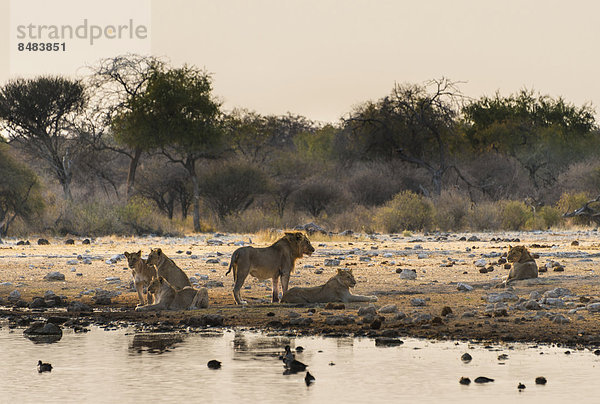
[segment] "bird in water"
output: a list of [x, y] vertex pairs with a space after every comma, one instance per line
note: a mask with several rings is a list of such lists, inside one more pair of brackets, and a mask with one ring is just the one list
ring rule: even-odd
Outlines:
[[221, 362], [217, 360], [210, 360], [207, 364], [208, 368], [213, 369], [220, 369], [221, 367]]
[[40, 360], [39, 360], [37, 365], [37, 369], [39, 373], [46, 372], [51, 372], [52, 368], [52, 365], [48, 363], [44, 363]]
[[315, 381], [315, 377], [312, 375], [307, 371], [306, 375], [304, 380], [305, 380], [306, 385], [308, 386], [313, 382]]
[[307, 365], [295, 359], [295, 357], [291, 350], [290, 346], [286, 344], [285, 348], [285, 352], [283, 356], [283, 361], [286, 367], [289, 371], [294, 373], [306, 370]]

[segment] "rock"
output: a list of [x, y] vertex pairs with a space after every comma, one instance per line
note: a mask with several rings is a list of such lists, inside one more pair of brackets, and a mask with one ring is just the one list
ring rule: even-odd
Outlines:
[[377, 315], [377, 311], [375, 307], [372, 305], [368, 305], [370, 306], [360, 307], [358, 311], [358, 315], [362, 317], [367, 315], [371, 315], [373, 316]]
[[541, 376], [537, 377], [536, 376], [535, 382], [536, 384], [545, 385], [547, 383], [547, 379], [545, 377]]
[[331, 325], [345, 325], [354, 323], [354, 318], [347, 316], [341, 316], [334, 315], [326, 317], [325, 322], [326, 324]]
[[571, 320], [567, 317], [561, 314], [558, 314], [552, 318], [552, 322], [556, 324], [567, 324], [571, 322]]
[[299, 318], [292, 318], [289, 320], [289, 324], [293, 326], [308, 326], [312, 324], [313, 323], [313, 319], [311, 318], [297, 317]]
[[67, 312], [93, 312], [92, 308], [88, 305], [79, 301], [73, 301], [68, 305], [67, 310]]
[[468, 353], [464, 353], [461, 357], [461, 360], [466, 363], [470, 362], [472, 360], [472, 356]]
[[459, 282], [457, 285], [457, 290], [462, 291], [471, 291], [474, 289], [473, 286], [469, 285], [468, 284]]
[[359, 261], [362, 262], [370, 262], [371, 260], [371, 258], [367, 256], [361, 256], [360, 258], [359, 256]]
[[493, 303], [510, 301], [514, 301], [518, 300], [518, 296], [513, 293], [507, 291], [507, 292], [496, 293], [492, 293], [485, 297], [482, 297], [489, 303]]
[[377, 337], [375, 340], [375, 346], [389, 347], [402, 345], [404, 342], [398, 338], [386, 337]]
[[27, 306], [32, 309], [41, 308], [46, 308], [46, 304], [44, 299], [40, 297], [35, 297], [32, 302]]
[[421, 298], [414, 298], [410, 300], [411, 305], [413, 306], [422, 307], [420, 306], [425, 306], [426, 304], [425, 300]]
[[221, 240], [217, 239], [209, 239], [206, 241], [207, 245], [214, 246], [221, 246], [225, 243]]
[[199, 316], [193, 316], [183, 320], [184, 324], [191, 327], [218, 326], [224, 326], [224, 316], [217, 314], [206, 314]]
[[452, 309], [448, 306], [444, 306], [442, 309], [441, 314], [442, 317], [444, 317], [448, 315], [453, 313]]
[[27, 245], [31, 245], [30, 244], [29, 240], [25, 241], [23, 240], [21, 240], [16, 243], [17, 246]]
[[475, 261], [474, 263], [476, 267], [485, 267], [487, 265], [487, 261], [486, 260], [482, 258]]
[[344, 310], [345, 308], [345, 304], [343, 303], [329, 302], [325, 305], [325, 309], [328, 310]]
[[479, 269], [479, 272], [483, 274], [488, 273], [488, 269], [484, 267], [483, 267]]
[[113, 264], [114, 264], [125, 258], [125, 255], [121, 254], [117, 254], [110, 257], [110, 258], [105, 261], [105, 263], [110, 265]]
[[579, 242], [576, 240], [575, 240], [571, 242], [571, 245], [574, 246], [579, 246]]
[[381, 314], [396, 313], [398, 312], [398, 308], [397, 305], [393, 304], [389, 304], [389, 305], [384, 306], [379, 309], [379, 313]]
[[24, 330], [23, 334], [32, 341], [39, 342], [49, 343], [56, 342], [62, 338], [62, 329], [57, 325], [52, 323], [38, 322], [34, 322], [31, 326]]
[[222, 281], [210, 280], [209, 281], [205, 283], [205, 287], [208, 288], [213, 288], [224, 287], [224, 285]]
[[43, 279], [47, 281], [64, 281], [65, 279], [65, 275], [57, 271], [53, 271], [44, 276], [44, 278]]
[[66, 240], [65, 241], [65, 245], [74, 245], [75, 243], [76, 242], [72, 239], [68, 239]]
[[87, 257], [86, 257], [82, 259], [82, 263], [87, 265], [91, 265], [92, 263], [92, 262], [91, 258]]
[[553, 271], [556, 272], [564, 272], [565, 270], [563, 266], [557, 266], [553, 268]]
[[37, 244], [40, 245], [50, 245], [50, 243], [47, 239], [41, 238], [39, 240], [38, 238]]
[[294, 230], [301, 230], [305, 231], [310, 235], [314, 234], [315, 233], [327, 234], [327, 231], [323, 228], [319, 226], [312, 222], [305, 224], [294, 227]]
[[407, 269], [403, 269], [401, 273], [400, 274], [400, 278], [402, 279], [413, 280], [417, 278], [416, 271], [417, 270]]
[[489, 377], [479, 376], [481, 377], [477, 377], [474, 381], [476, 383], [485, 383], [494, 382], [494, 379], [488, 378]]
[[218, 259], [210, 258], [212, 259], [207, 259], [206, 262], [208, 264], [219, 264], [220, 260]]
[[472, 382], [471, 381], [468, 377], [461, 377], [459, 381], [460, 384], [463, 385], [468, 385]]
[[71, 259], [66, 261], [66, 265], [76, 265], [80, 262], [79, 261], [75, 259]]
[[112, 300], [110, 292], [102, 290], [97, 290], [95, 295], [92, 298], [97, 305], [110, 305], [112, 302]]
[[210, 360], [207, 364], [208, 368], [215, 370], [221, 368], [221, 362], [217, 360]]
[[537, 301], [533, 300], [528, 300], [519, 306], [526, 310], [541, 310], [542, 308]]
[[589, 312], [593, 313], [598, 312], [600, 312], [600, 303], [591, 303], [586, 306]]
[[393, 318], [396, 321], [405, 319], [408, 316], [403, 312], [397, 312]]
[[91, 244], [91, 243], [90, 239], [87, 239], [87, 238], [83, 240], [82, 243], [83, 245], [87, 245]]
[[338, 259], [325, 259], [324, 262], [324, 266], [339, 266], [340, 264], [340, 260]]
[[113, 277], [106, 277], [105, 280], [107, 282], [111, 282], [120, 281], [120, 278], [115, 276], [111, 276]]
[[0, 286], [12, 286], [12, 283], [10, 282], [0, 282]]
[[21, 293], [17, 290], [15, 289], [9, 294], [8, 299], [9, 301], [13, 302], [17, 301], [21, 299]]
[[542, 304], [554, 307], [561, 308], [565, 307], [565, 303], [562, 299], [558, 298], [544, 298], [539, 302]]
[[370, 328], [374, 330], [377, 330], [381, 328], [382, 322], [381, 318], [375, 318], [370, 324]]
[[532, 291], [534, 292], [531, 292], [529, 298], [533, 300], [537, 300], [541, 298], [541, 296], [540, 292], [536, 291]]

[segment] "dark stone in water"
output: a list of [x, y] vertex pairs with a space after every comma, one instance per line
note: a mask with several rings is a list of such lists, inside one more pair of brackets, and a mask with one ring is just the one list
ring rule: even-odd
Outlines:
[[472, 356], [468, 353], [464, 353], [461, 357], [461, 359], [463, 362], [467, 362], [467, 363], [471, 361], [472, 360]]
[[405, 342], [397, 338], [383, 337], [377, 337], [375, 340], [375, 345], [378, 346], [384, 346], [388, 347], [401, 345]]
[[221, 367], [221, 362], [217, 360], [210, 360], [207, 364], [208, 368], [213, 369], [220, 369]]
[[59, 341], [62, 337], [62, 329], [53, 323], [35, 322], [28, 328], [23, 332], [26, 337], [35, 342], [41, 342], [50, 343]]
[[600, 349], [598, 349], [593, 352], [593, 353], [598, 356], [599, 354], [600, 356]]
[[547, 383], [547, 379], [545, 377], [541, 376], [540, 377], [536, 377], [535, 382], [537, 384], [545, 385]]
[[385, 329], [381, 334], [382, 337], [391, 338], [397, 338], [399, 334], [397, 330], [389, 329]]
[[488, 378], [489, 377], [479, 376], [481, 377], [477, 377], [474, 381], [476, 383], [485, 383], [494, 382], [494, 379]]
[[295, 348], [295, 351], [299, 353], [302, 353], [304, 351], [304, 347], [300, 346], [299, 346]]
[[205, 314], [207, 315], [195, 316], [190, 317], [183, 321], [184, 324], [191, 327], [214, 326], [223, 326], [224, 322], [224, 317], [220, 315], [216, 314]]
[[88, 305], [79, 301], [74, 301], [69, 304], [67, 308], [67, 312], [93, 312], [92, 308]]
[[471, 382], [470, 378], [466, 377], [461, 377], [459, 381], [460, 384], [465, 385], [469, 385]]
[[37, 297], [33, 299], [33, 301], [29, 304], [29, 308], [34, 309], [42, 308], [46, 308], [46, 304], [43, 298], [39, 297]]

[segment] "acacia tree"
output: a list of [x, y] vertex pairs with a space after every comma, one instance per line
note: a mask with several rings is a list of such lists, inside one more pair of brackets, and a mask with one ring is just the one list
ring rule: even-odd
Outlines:
[[56, 76], [43, 76], [32, 79], [17, 79], [9, 81], [5, 86], [0, 89], [0, 119], [10, 141], [17, 143], [30, 155], [43, 161], [50, 167], [52, 172], [63, 188], [65, 199], [71, 200], [72, 196], [70, 187], [73, 173], [72, 160], [73, 155], [77, 153], [78, 144], [73, 131], [73, 123], [76, 115], [84, 110], [86, 103], [86, 98], [84, 87], [80, 81]]
[[344, 127], [338, 133], [335, 140], [335, 149], [339, 150], [343, 159], [399, 159], [425, 169], [430, 173], [434, 194], [439, 195], [442, 189], [442, 178], [449, 169], [456, 168], [450, 161], [450, 150], [460, 139], [457, 129], [457, 119], [462, 96], [454, 83], [446, 79], [429, 81], [423, 85], [396, 85], [391, 94], [375, 102], [368, 102], [358, 107], [344, 122]]
[[167, 69], [155, 69], [148, 81], [145, 92], [130, 103], [131, 109], [119, 116], [119, 124], [128, 129], [127, 133], [144, 138], [146, 142], [160, 149], [170, 162], [180, 164], [186, 171], [191, 180], [194, 203], [193, 208], [194, 231], [200, 231], [200, 194], [198, 177], [196, 167], [199, 160], [205, 158], [215, 158], [222, 150], [222, 131], [220, 111], [220, 104], [214, 100], [211, 94], [212, 88], [212, 79], [209, 74], [194, 67], [185, 66], [181, 68]]
[[465, 106], [463, 112], [467, 124], [466, 137], [476, 151], [494, 151], [506, 154], [516, 159], [528, 173], [533, 184], [537, 188], [553, 185], [561, 168], [578, 157], [584, 156], [597, 149], [598, 135], [595, 131], [596, 127], [593, 109], [588, 105], [577, 107], [560, 98], [538, 95], [531, 90], [524, 90], [504, 98], [498, 93], [493, 97], [483, 97]]
[[110, 150], [125, 156], [129, 161], [126, 184], [126, 197], [130, 196], [134, 188], [137, 169], [143, 152], [152, 148], [148, 141], [147, 134], [135, 130], [131, 131], [120, 117], [131, 112], [136, 99], [145, 92], [148, 81], [156, 69], [161, 69], [165, 66], [165, 62], [159, 58], [152, 56], [144, 56], [133, 54], [126, 54], [100, 60], [97, 65], [91, 67], [91, 74], [87, 82], [94, 94], [92, 98], [95, 109], [87, 123], [87, 133], [94, 149], [101, 150]]
[[40, 187], [37, 177], [34, 172], [11, 156], [8, 151], [8, 146], [0, 141], [0, 238], [7, 235], [9, 227], [17, 217], [27, 220], [43, 209], [43, 202], [40, 193]]

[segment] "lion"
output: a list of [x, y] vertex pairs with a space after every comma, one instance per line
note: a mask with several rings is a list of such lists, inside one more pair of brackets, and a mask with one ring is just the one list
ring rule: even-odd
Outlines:
[[256, 248], [249, 246], [239, 248], [233, 252], [227, 274], [233, 270], [234, 284], [233, 293], [236, 304], [246, 304], [247, 302], [241, 299], [240, 292], [245, 280], [249, 274], [261, 280], [272, 278], [272, 302], [279, 302], [278, 288], [280, 277], [283, 295], [288, 289], [289, 279], [295, 265], [296, 260], [306, 254], [310, 256], [315, 250], [306, 236], [300, 232], [291, 233], [287, 231], [284, 236], [269, 247], [261, 248]]
[[160, 248], [152, 249], [146, 261], [149, 266], [155, 265], [157, 269], [157, 276], [162, 276], [173, 286], [177, 288], [183, 288], [187, 286], [191, 286], [191, 283], [187, 275], [169, 258], [164, 253]]
[[139, 311], [181, 310], [192, 310], [200, 308], [207, 308], [209, 303], [208, 298], [208, 293], [206, 288], [195, 289], [189, 286], [180, 289], [173, 287], [163, 276], [158, 276], [153, 279], [147, 289], [155, 296], [156, 303], [145, 305], [138, 305], [134, 310]]
[[125, 252], [124, 253], [128, 261], [128, 266], [132, 269], [132, 273], [134, 281], [134, 285], [137, 291], [139, 299], [141, 305], [152, 303], [152, 295], [147, 291], [147, 299], [145, 302], [143, 295], [143, 288], [149, 285], [153, 277], [157, 277], [156, 267], [148, 265], [146, 261], [141, 256], [141, 250], [138, 251], [133, 253]]
[[357, 302], [374, 302], [379, 299], [375, 296], [365, 296], [353, 294], [348, 290], [356, 285], [356, 281], [353, 275], [352, 269], [340, 269], [337, 270], [337, 274], [330, 278], [325, 284], [314, 287], [294, 287], [288, 290], [282, 297], [282, 303], [317, 303], [340, 302], [346, 303]]
[[513, 247], [509, 245], [509, 251], [507, 255], [507, 261], [514, 263], [507, 277], [500, 286], [507, 286], [511, 281], [538, 278], [538, 270], [536, 262], [525, 246], [517, 246]]

